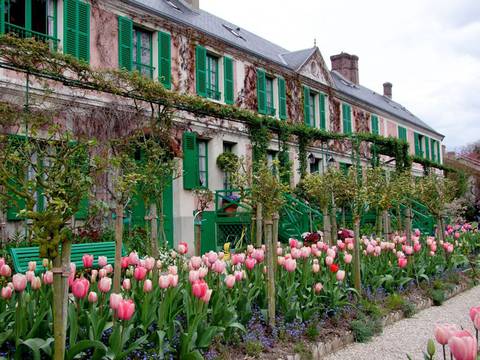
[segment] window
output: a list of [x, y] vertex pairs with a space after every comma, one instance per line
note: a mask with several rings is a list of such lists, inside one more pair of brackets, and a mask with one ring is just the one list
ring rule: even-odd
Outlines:
[[313, 158], [310, 160], [309, 158], [310, 164], [310, 174], [319, 173], [320, 169], [320, 165], [321, 159], [319, 158]]
[[[224, 173], [224, 182], [223, 180], [224, 189], [226, 190], [231, 188], [231, 177], [229, 173], [225, 172]], [[223, 152], [226, 153], [233, 153], [233, 149], [235, 144], [233, 143], [228, 142], [224, 142], [223, 145]]]
[[133, 68], [143, 75], [149, 78], [153, 78], [152, 55], [152, 33], [148, 31], [138, 27], [133, 27]]
[[278, 171], [277, 167], [274, 162], [278, 160], [278, 153], [274, 151], [268, 151], [267, 154], [267, 164], [271, 170], [274, 175], [277, 175]]
[[197, 149], [198, 157], [198, 170], [199, 186], [202, 187], [208, 188], [208, 142], [204, 140], [197, 140], [197, 144], [198, 150]]
[[37, 40], [49, 42], [52, 47], [56, 49], [59, 40], [56, 36], [56, 13], [55, 9], [56, 5], [56, 0], [0, 0], [4, 3], [3, 13], [4, 11], [4, 18], [0, 19], [0, 23], [4, 22], [3, 26], [5, 33], [14, 33], [20, 37], [35, 37]]
[[220, 96], [218, 76], [219, 72], [218, 71], [218, 57], [207, 52], [206, 59], [206, 77], [207, 81], [206, 83], [207, 97], [217, 100], [220, 100]]
[[344, 162], [339, 162], [339, 168], [340, 170], [344, 175], [348, 175], [349, 170], [352, 165]]
[[343, 129], [343, 133], [346, 134], [351, 134], [352, 132], [352, 128], [351, 111], [351, 107], [349, 104], [343, 103], [342, 105], [342, 109]]
[[371, 133], [374, 134], [378, 135], [379, 133], [379, 125], [378, 116], [373, 114], [371, 116]]
[[401, 140], [407, 141], [407, 131], [405, 127], [399, 126], [398, 127], [398, 138]]
[[316, 112], [317, 112], [316, 108], [317, 96], [318, 94], [306, 86], [304, 86], [304, 121], [307, 126], [315, 127], [316, 125]]
[[416, 156], [423, 157], [424, 155], [423, 148], [424, 136], [418, 133], [414, 133], [414, 137], [415, 153]]
[[266, 97], [267, 115], [274, 116], [276, 115], [276, 111], [274, 101], [274, 78], [270, 77], [271, 76], [266, 76]]

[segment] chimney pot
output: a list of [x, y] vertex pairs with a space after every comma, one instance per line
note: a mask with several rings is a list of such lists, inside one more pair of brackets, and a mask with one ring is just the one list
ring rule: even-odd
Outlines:
[[191, 8], [196, 9], [194, 10], [198, 10], [200, 9], [199, 2], [201, 0], [185, 0]]
[[384, 96], [389, 98], [392, 99], [392, 83], [388, 82], [385, 82], [383, 85], [383, 94]]
[[351, 82], [357, 85], [359, 84], [359, 75], [358, 60], [359, 60], [358, 56], [349, 54], [344, 52], [330, 57], [331, 60], [332, 70], [338, 72], [345, 78]]

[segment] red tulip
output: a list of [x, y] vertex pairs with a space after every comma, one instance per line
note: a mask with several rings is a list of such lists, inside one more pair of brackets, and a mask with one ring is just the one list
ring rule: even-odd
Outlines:
[[120, 300], [116, 309], [116, 312], [118, 319], [127, 321], [131, 319], [134, 313], [135, 309], [135, 303], [130, 299], [126, 300]]
[[74, 280], [72, 286], [72, 292], [75, 297], [79, 299], [81, 299], [87, 296], [90, 284], [90, 283], [87, 279], [83, 278], [79, 278], [79, 279]]
[[398, 258], [398, 264], [399, 268], [404, 268], [406, 267], [408, 262], [406, 258], [404, 257], [400, 257], [402, 258]]
[[86, 268], [91, 268], [93, 265], [94, 258], [93, 255], [85, 254], [84, 254], [82, 258], [83, 264], [85, 269]]
[[145, 278], [147, 273], [147, 269], [146, 268], [141, 266], [137, 266], [134, 270], [134, 278], [138, 281], [143, 281]]
[[333, 273], [335, 273], [339, 270], [339, 266], [336, 264], [331, 264], [329, 268], [331, 269], [329, 270]]
[[13, 275], [12, 280], [13, 286], [15, 291], [19, 292], [23, 292], [25, 290], [27, 283], [27, 279], [25, 275], [18, 273]]
[[477, 356], [477, 343], [475, 338], [467, 331], [462, 331], [453, 333], [451, 337], [448, 342], [449, 347], [451, 352], [456, 360], [475, 360]]

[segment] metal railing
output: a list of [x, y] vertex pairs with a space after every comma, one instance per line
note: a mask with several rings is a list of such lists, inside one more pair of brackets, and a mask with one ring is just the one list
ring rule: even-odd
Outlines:
[[58, 47], [59, 39], [49, 35], [31, 30], [25, 28], [5, 21], [5, 33], [8, 34], [8, 33], [15, 34], [22, 38], [34, 38], [38, 41], [49, 43], [52, 50], [56, 50]]
[[[215, 193], [215, 209], [217, 213], [226, 213], [226, 209], [232, 205], [243, 209], [243, 211], [251, 211], [251, 207], [244, 202], [241, 196], [241, 193], [239, 189], [225, 189], [221, 190], [217, 190]], [[246, 191], [249, 192], [249, 190]]]

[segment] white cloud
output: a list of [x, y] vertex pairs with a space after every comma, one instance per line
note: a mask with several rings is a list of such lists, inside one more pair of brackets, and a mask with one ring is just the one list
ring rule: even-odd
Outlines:
[[382, 92], [382, 82], [389, 81], [393, 83], [393, 98], [447, 137], [444, 142], [450, 149], [480, 139], [480, 133], [480, 39], [480, 0], [408, 0], [400, 1], [366, 0], [361, 1], [347, 0], [298, 0], [294, 1], [258, 0], [229, 1], [225, 0], [200, 0], [202, 9], [211, 12], [290, 50], [295, 50], [311, 47], [315, 38], [328, 65], [330, 55], [345, 51], [359, 56], [360, 82], [375, 91]]

